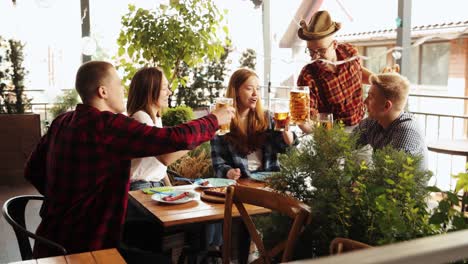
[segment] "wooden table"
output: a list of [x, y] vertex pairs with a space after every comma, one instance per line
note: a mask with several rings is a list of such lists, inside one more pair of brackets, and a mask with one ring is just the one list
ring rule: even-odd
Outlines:
[[106, 264], [104, 263], [113, 264], [121, 264], [126, 263], [125, 261], [118, 251], [114, 248], [110, 249], [88, 252], [68, 255], [64, 256], [60, 256], [52, 257], [16, 262], [10, 264], [74, 264]]
[[434, 152], [452, 155], [455, 155], [464, 156], [468, 158], [468, 140], [464, 139], [440, 139], [438, 140], [433, 142], [429, 142], [428, 144], [428, 148], [429, 150]]
[[[182, 204], [165, 204], [159, 203], [151, 199], [151, 195], [146, 194], [139, 190], [136, 191], [129, 191], [130, 199], [134, 200], [139, 208], [153, 216], [154, 216], [154, 219], [163, 226], [165, 230], [171, 229], [194, 224], [214, 222], [224, 219], [224, 204], [221, 204], [206, 202], [202, 200], [197, 200]], [[245, 205], [247, 212], [251, 215], [265, 214], [271, 211], [268, 209], [251, 205]], [[243, 179], [238, 181], [239, 184], [255, 187], [260, 187], [264, 185], [263, 183]], [[239, 216], [238, 208], [233, 207], [233, 216]]]

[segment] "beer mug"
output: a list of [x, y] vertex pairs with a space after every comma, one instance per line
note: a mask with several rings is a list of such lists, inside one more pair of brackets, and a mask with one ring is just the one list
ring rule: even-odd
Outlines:
[[317, 121], [317, 126], [319, 126], [323, 127], [328, 130], [331, 130], [333, 126], [333, 114], [331, 113], [318, 113], [316, 121]]
[[286, 126], [288, 125], [288, 118], [289, 114], [288, 99], [271, 99], [271, 105], [270, 109], [273, 114], [274, 124], [275, 124], [274, 129], [274, 130], [278, 131], [282, 131], [287, 130]]
[[294, 124], [303, 124], [309, 119], [310, 113], [310, 103], [309, 86], [293, 86], [290, 92], [290, 108], [291, 122]]
[[[233, 99], [231, 98], [215, 98], [215, 102], [211, 107], [212, 110], [230, 106], [232, 107], [233, 105]], [[230, 124], [226, 124], [224, 125], [220, 125], [218, 132], [217, 130], [217, 135], [224, 135], [230, 132]]]

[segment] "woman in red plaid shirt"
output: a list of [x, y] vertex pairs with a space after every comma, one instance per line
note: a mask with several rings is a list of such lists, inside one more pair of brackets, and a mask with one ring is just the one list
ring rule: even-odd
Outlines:
[[[179, 126], [163, 128], [148, 126], [121, 114], [125, 109], [123, 101], [124, 93], [121, 81], [113, 65], [106, 62], [92, 61], [82, 65], [77, 73], [75, 86], [83, 102], [77, 106], [75, 111], [64, 113], [56, 118], [31, 155], [25, 167], [25, 178], [32, 183], [45, 198], [41, 213], [42, 220], [37, 230], [37, 234], [45, 237], [65, 247], [69, 253], [76, 253], [118, 247], [121, 235], [127, 204], [131, 159], [158, 155], [185, 149], [191, 149], [213, 137], [221, 124], [229, 124], [235, 113], [232, 107], [213, 111], [212, 114]], [[41, 243], [35, 243], [34, 257], [44, 257], [57, 254]]]
[[[308, 25], [303, 21], [301, 21], [301, 27], [298, 31], [298, 36], [302, 39], [307, 41], [307, 51], [312, 58], [312, 62], [303, 68], [297, 80], [297, 85], [302, 86], [309, 86], [310, 90], [310, 97], [311, 117], [315, 116], [318, 112], [329, 113], [333, 113], [334, 120], [340, 120], [347, 126], [353, 126], [357, 125], [364, 115], [364, 110], [362, 84], [369, 84], [368, 79], [371, 74], [369, 70], [361, 66], [357, 51], [353, 46], [347, 43], [339, 43], [334, 39], [333, 34], [341, 28], [341, 24], [332, 21], [327, 11], [319, 11], [312, 16]], [[306, 125], [300, 127], [306, 132], [310, 132], [310, 126]]]

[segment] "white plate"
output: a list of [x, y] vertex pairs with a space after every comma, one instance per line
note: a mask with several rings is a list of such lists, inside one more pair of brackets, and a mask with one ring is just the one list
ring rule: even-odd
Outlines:
[[[207, 179], [202, 179], [194, 182], [194, 185], [198, 188], [206, 188], [219, 187], [223, 187], [236, 184], [236, 181], [234, 180], [222, 178], [205, 178]], [[204, 181], [209, 181], [209, 184], [205, 186], [204, 186], [200, 184]]]
[[169, 196], [168, 194], [160, 193], [153, 194], [151, 197], [152, 200], [157, 201], [162, 203], [171, 204], [181, 204], [189, 202], [195, 200], [199, 199], [199, 194], [195, 192], [191, 191], [181, 191], [175, 190], [171, 192], [170, 193], [174, 196], [176, 196], [185, 192], [187, 192], [190, 194], [189, 195], [183, 198], [173, 201], [167, 201], [163, 200], [164, 197]]

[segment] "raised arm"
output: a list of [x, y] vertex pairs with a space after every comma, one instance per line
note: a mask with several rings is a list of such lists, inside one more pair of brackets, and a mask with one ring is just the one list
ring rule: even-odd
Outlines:
[[370, 84], [369, 79], [369, 78], [373, 73], [371, 71], [364, 67], [362, 67], [362, 83], [364, 84], [368, 84], [368, 85]]

